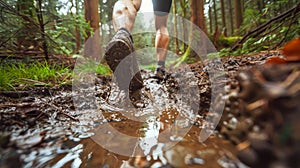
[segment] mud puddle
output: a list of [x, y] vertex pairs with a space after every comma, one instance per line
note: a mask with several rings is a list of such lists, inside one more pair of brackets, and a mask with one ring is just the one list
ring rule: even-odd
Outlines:
[[[200, 101], [199, 92], [208, 95], [202, 97], [202, 103], [206, 103], [209, 95], [208, 87], [204, 85], [199, 89], [197, 85], [201, 82], [209, 82], [190, 78], [194, 73], [180, 74], [186, 78], [182, 81], [174, 79], [179, 77], [180, 73], [170, 76], [168, 81], [158, 82], [150, 77], [150, 72], [144, 72], [146, 86], [143, 91], [144, 99], [142, 108], [135, 108], [131, 106], [124, 106], [124, 98], [118, 89], [113, 90], [109, 78], [98, 78], [96, 89], [92, 88], [97, 93], [95, 102], [89, 102], [90, 93], [94, 96], [94, 92], [89, 92], [89, 88], [85, 88], [73, 94], [69, 89], [47, 90], [45, 95], [31, 97], [26, 94], [21, 98], [3, 100], [2, 107], [4, 108], [2, 114], [3, 126], [13, 134], [3, 133], [3, 138], [9, 137], [9, 143], [3, 146], [4, 157], [2, 157], [1, 166], [14, 167], [20, 165], [24, 167], [142, 167], [237, 167], [242, 164], [235, 157], [236, 150], [234, 146], [224, 139], [217, 133], [212, 135], [203, 144], [199, 140], [203, 116], [198, 114], [208, 109], [203, 108], [199, 109], [203, 104], [196, 104]], [[13, 163], [8, 161], [11, 159], [19, 160]], [[77, 101], [77, 107], [74, 107], [73, 101]]]
[[[215, 77], [216, 82], [213, 89], [228, 90], [224, 95], [217, 95], [213, 93], [208, 73], [201, 64], [190, 65], [193, 72], [186, 72], [179, 71], [168, 76], [170, 80], [159, 83], [148, 76], [152, 73], [147, 71], [143, 72], [146, 84], [144, 91], [144, 101], [141, 108], [136, 108], [127, 104], [118, 89], [110, 85], [112, 79], [104, 77], [96, 78], [96, 87], [90, 88], [83, 88], [77, 92], [72, 92], [72, 88], [41, 88], [36, 91], [32, 90], [15, 93], [7, 93], [0, 97], [1, 125], [0, 147], [1, 155], [0, 167], [127, 167], [231, 167], [246, 167], [237, 158], [238, 149], [234, 140], [238, 139], [237, 135], [230, 132], [236, 130], [223, 130], [229, 126], [237, 126], [243, 115], [237, 115], [240, 111], [238, 103], [231, 101], [237, 99], [236, 90], [238, 83], [232, 76], [242, 67], [246, 67], [261, 63], [266, 57], [257, 56], [253, 57], [232, 58], [225, 60], [226, 75], [230, 79], [223, 79], [218, 76]], [[215, 102], [228, 101], [220, 124], [217, 129], [223, 131], [222, 135], [213, 129], [208, 139], [202, 143], [199, 139], [204, 126], [210, 126], [204, 120], [213, 121], [215, 116], [210, 113], [211, 97], [215, 97]], [[227, 135], [226, 139], [223, 135]]]

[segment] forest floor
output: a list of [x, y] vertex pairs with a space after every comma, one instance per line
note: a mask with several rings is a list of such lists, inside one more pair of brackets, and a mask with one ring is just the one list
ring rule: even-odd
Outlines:
[[[264, 61], [270, 56], [281, 56], [280, 51], [266, 51], [246, 56], [228, 57], [222, 58], [222, 62], [213, 62], [205, 64], [195, 63], [188, 66], [191, 72], [181, 67], [174, 71], [170, 70], [167, 79], [160, 83], [149, 77], [153, 73], [142, 69], [142, 74], [145, 79], [144, 98], [144, 106], [139, 108], [126, 108], [113, 98], [118, 90], [112, 88], [110, 77], [97, 76], [94, 88], [85, 87], [75, 90], [70, 86], [63, 86], [51, 88], [37, 87], [24, 91], [0, 91], [0, 167], [170, 167], [222, 167], [226, 168], [239, 167], [277, 167], [299, 167], [300, 137], [297, 131], [300, 127], [299, 101], [300, 95], [300, 63], [279, 65], [264, 65]], [[208, 126], [212, 134], [203, 142], [199, 142], [200, 134]], [[217, 76], [210, 76], [211, 71], [220, 67], [224, 67], [224, 73]], [[223, 112], [218, 114], [213, 112], [217, 110], [219, 106], [211, 108], [211, 104], [219, 104]], [[196, 93], [185, 93], [191, 88], [196, 88]], [[213, 122], [220, 119], [215, 130]], [[216, 83], [212, 84], [211, 78], [215, 78]], [[196, 108], [197, 114], [192, 113]]]

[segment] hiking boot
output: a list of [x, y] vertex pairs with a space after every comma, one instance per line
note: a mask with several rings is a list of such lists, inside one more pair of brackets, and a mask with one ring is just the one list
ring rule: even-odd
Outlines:
[[[134, 53], [133, 41], [132, 37], [129, 32], [124, 28], [120, 28], [116, 33], [112, 39], [108, 44], [106, 48], [105, 55], [104, 57], [112, 71], [115, 72], [118, 68], [118, 72], [114, 74], [117, 84], [121, 90], [125, 90], [126, 92], [129, 88], [129, 94], [135, 92], [143, 87], [143, 81], [141, 76], [136, 58], [132, 53]], [[124, 60], [121, 67], [117, 67], [122, 60]], [[134, 72], [138, 72], [135, 75]], [[129, 81], [130, 79], [128, 78], [133, 78]], [[129, 87], [128, 85], [129, 82]]]
[[155, 73], [155, 78], [159, 79], [160, 80], [166, 79], [165, 78], [165, 73], [166, 73], [164, 68], [159, 67], [158, 68], [157, 67], [155, 71], [154, 75]]

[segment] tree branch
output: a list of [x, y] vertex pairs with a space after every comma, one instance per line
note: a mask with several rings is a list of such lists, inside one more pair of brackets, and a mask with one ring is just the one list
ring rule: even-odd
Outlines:
[[272, 23], [277, 21], [281, 21], [291, 16], [298, 14], [300, 11], [300, 1], [296, 6], [281, 14], [274, 17], [267, 22], [256, 28], [250, 31], [240, 40], [236, 43], [235, 44], [231, 49], [231, 51], [235, 50], [236, 49], [242, 44], [249, 38], [251, 37], [255, 37], [257, 36], [266, 30]]

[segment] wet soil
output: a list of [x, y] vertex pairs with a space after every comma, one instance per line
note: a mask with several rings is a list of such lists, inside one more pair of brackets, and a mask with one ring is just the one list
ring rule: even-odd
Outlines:
[[[128, 105], [124, 100], [124, 95], [111, 82], [111, 78], [98, 76], [95, 81], [95, 87], [74, 90], [71, 86], [67, 86], [55, 88], [33, 88], [27, 91], [0, 92], [0, 150], [1, 154], [0, 167], [131, 167], [222, 167], [226, 168], [237, 167], [272, 167], [277, 166], [294, 167], [300, 166], [295, 161], [299, 153], [299, 137], [295, 131], [299, 126], [297, 117], [299, 113], [299, 105], [297, 106], [299, 98], [299, 65], [284, 65], [279, 67], [266, 67], [262, 65], [268, 57], [281, 55], [279, 51], [272, 51], [246, 56], [222, 58], [221, 62], [215, 62], [195, 63], [188, 66], [188, 72], [183, 66], [174, 71], [170, 69], [165, 81], [159, 82], [151, 78], [152, 72], [144, 70], [142, 72], [146, 85], [143, 91], [143, 103], [136, 108]], [[217, 118], [221, 119], [216, 129], [209, 130], [212, 134], [202, 143], [200, 133]], [[221, 114], [213, 113], [220, 107], [210, 108], [212, 102], [224, 103], [225, 107]], [[225, 69], [223, 75], [211, 76], [210, 70], [221, 67]], [[277, 142], [279, 138], [284, 139], [284, 143]], [[216, 82], [212, 84], [211, 78], [215, 78]], [[282, 89], [282, 92], [271, 92]], [[283, 155], [286, 151], [290, 155]], [[290, 114], [285, 116], [282, 112]], [[260, 158], [265, 156], [265, 160]]]

